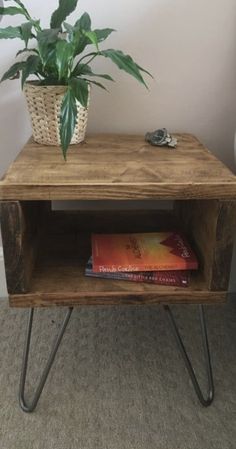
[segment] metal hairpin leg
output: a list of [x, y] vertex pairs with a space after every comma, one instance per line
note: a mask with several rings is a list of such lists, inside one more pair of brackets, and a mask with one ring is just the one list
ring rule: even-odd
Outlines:
[[204, 397], [198, 382], [194, 371], [181, 337], [179, 332], [173, 315], [168, 305], [165, 305], [164, 308], [168, 315], [173, 331], [175, 337], [181, 354], [183, 358], [194, 388], [198, 398], [201, 404], [206, 407], [210, 405], [214, 398], [214, 387], [209, 347], [208, 341], [206, 324], [205, 319], [203, 306], [201, 304], [199, 307], [201, 326], [204, 352], [208, 382], [208, 390], [206, 398]]
[[23, 355], [23, 362], [21, 375], [20, 380], [19, 397], [19, 401], [21, 409], [25, 412], [32, 412], [35, 408], [37, 404], [43, 389], [55, 357], [63, 336], [70, 318], [73, 308], [69, 308], [60, 329], [58, 334], [53, 344], [48, 360], [44, 369], [40, 380], [31, 403], [27, 404], [25, 400], [25, 386], [27, 371], [31, 337], [32, 326], [33, 320], [34, 310], [35, 309], [31, 308], [29, 314], [24, 350]]

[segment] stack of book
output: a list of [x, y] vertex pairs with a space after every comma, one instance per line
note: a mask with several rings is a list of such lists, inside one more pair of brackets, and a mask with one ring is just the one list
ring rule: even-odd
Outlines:
[[187, 287], [189, 284], [190, 271], [198, 269], [198, 262], [195, 254], [184, 236], [178, 232], [157, 232], [155, 233], [105, 234], [92, 234], [92, 255], [87, 264], [85, 271], [85, 275], [94, 277], [110, 279], [125, 280], [137, 282], [145, 282], [163, 285], [170, 285], [174, 286]]

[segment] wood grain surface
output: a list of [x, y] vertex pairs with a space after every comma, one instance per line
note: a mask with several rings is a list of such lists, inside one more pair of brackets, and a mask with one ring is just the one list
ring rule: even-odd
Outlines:
[[23, 293], [28, 291], [32, 273], [37, 255], [37, 251], [39, 243], [42, 217], [42, 211], [46, 209], [47, 202], [27, 202], [11, 201], [9, 202], [0, 202], [0, 208], [1, 228], [3, 244], [5, 266], [7, 286], [9, 293]]
[[[101, 305], [176, 303], [213, 303], [225, 301], [226, 292], [213, 292], [208, 289], [202, 270], [191, 275], [191, 280], [189, 288], [180, 288], [143, 283], [91, 278], [84, 275], [86, 263], [91, 254], [91, 244], [90, 233], [84, 233], [78, 230], [76, 225], [79, 221], [74, 221], [73, 226], [69, 229], [64, 224], [64, 220], [60, 219], [58, 230], [54, 232], [50, 225], [41, 242], [40, 249], [27, 294], [10, 294], [10, 304], [15, 307], [44, 306], [59, 305], [63, 306], [76, 305]], [[147, 220], [145, 229], [152, 229], [155, 223], [153, 215], [152, 220]], [[98, 229], [103, 230], [104, 221], [98, 221]], [[96, 214], [94, 216], [92, 230], [96, 229]], [[126, 221], [126, 230], [133, 224]], [[118, 222], [118, 228], [113, 226], [113, 231], [121, 228]], [[116, 217], [113, 212], [113, 223], [116, 223]], [[136, 220], [134, 213], [132, 221]], [[158, 228], [158, 218], [155, 226]], [[137, 221], [141, 217], [135, 216]], [[143, 215], [143, 224], [146, 219]]]
[[84, 276], [85, 265], [91, 253], [90, 234], [81, 234], [71, 233], [52, 237], [48, 236], [45, 240], [32, 277], [29, 290], [26, 294], [10, 295], [10, 305], [16, 307], [68, 306], [79, 305], [104, 305], [137, 304], [180, 303], [192, 304], [197, 303], [215, 303], [225, 301], [227, 292], [212, 292], [208, 290], [204, 277], [201, 272], [192, 274], [189, 288], [181, 288], [125, 281], [92, 278]]
[[[22, 295], [9, 295], [9, 303], [11, 307], [27, 308], [30, 307], [50, 307], [57, 306], [61, 307], [90, 306], [107, 306], [134, 305], [181, 304], [187, 304], [191, 305], [196, 304], [209, 304], [225, 303], [227, 295], [226, 292], [212, 292], [205, 290], [201, 291], [197, 290], [193, 291], [188, 290], [183, 292], [172, 287], [157, 287], [151, 291], [147, 291], [130, 290], [127, 285], [124, 292], [119, 288], [106, 292], [100, 292], [89, 290], [83, 292], [70, 290], [65, 293], [59, 291], [51, 293], [37, 291]], [[93, 283], [88, 285], [92, 287]]]
[[209, 290], [228, 290], [232, 255], [236, 222], [236, 201], [198, 200], [191, 201], [175, 201], [175, 209], [183, 229], [188, 236], [193, 246], [197, 251], [198, 257], [200, 261], [200, 266], [204, 275]]
[[0, 199], [23, 200], [43, 200], [56, 199], [74, 200], [78, 199], [87, 200], [111, 199], [115, 200], [146, 199], [236, 199], [236, 177], [193, 136], [189, 134], [177, 134], [178, 144], [177, 149], [159, 148], [153, 147], [145, 142], [143, 136], [102, 134], [88, 137], [83, 144], [71, 146], [68, 152], [68, 161], [64, 162], [59, 148], [52, 146], [43, 146], [35, 143], [31, 140], [25, 147], [0, 182]]
[[[45, 257], [44, 265], [51, 254], [57, 254], [58, 261], [63, 258], [68, 259], [67, 255], [69, 250], [69, 261], [79, 255], [79, 261], [81, 265], [80, 248], [83, 244], [80, 233], [105, 232], [136, 232], [172, 229], [176, 226], [176, 220], [173, 212], [169, 211], [98, 211], [52, 211], [50, 202], [44, 201], [39, 202], [23, 201], [0, 202], [2, 232], [7, 285], [9, 294], [24, 294], [30, 290], [32, 273], [34, 269], [36, 259]], [[81, 241], [80, 245], [71, 245], [73, 239]], [[86, 265], [86, 257], [82, 265]], [[47, 277], [47, 270], [43, 273]], [[71, 236], [68, 241], [67, 235]]]

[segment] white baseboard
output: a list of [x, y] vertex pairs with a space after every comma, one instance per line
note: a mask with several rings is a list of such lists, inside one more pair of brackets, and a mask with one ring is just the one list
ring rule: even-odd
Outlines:
[[8, 296], [7, 291], [6, 284], [5, 273], [4, 264], [3, 253], [3, 249], [1, 245], [0, 248], [0, 299], [5, 298]]

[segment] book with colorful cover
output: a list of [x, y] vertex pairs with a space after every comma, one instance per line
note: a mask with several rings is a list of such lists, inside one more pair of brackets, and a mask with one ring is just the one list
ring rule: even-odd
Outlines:
[[153, 233], [107, 234], [92, 234], [92, 246], [93, 272], [125, 272], [148, 271], [194, 270], [198, 268], [198, 262], [196, 257], [185, 237], [181, 234], [177, 232], [157, 232]]
[[136, 282], [153, 283], [153, 284], [173, 286], [182, 287], [186, 287], [189, 285], [190, 271], [162, 271], [140, 272], [100, 272], [98, 273], [93, 271], [92, 257], [91, 256], [86, 265], [85, 271], [85, 275], [87, 276], [106, 279], [120, 280], [124, 280]]

